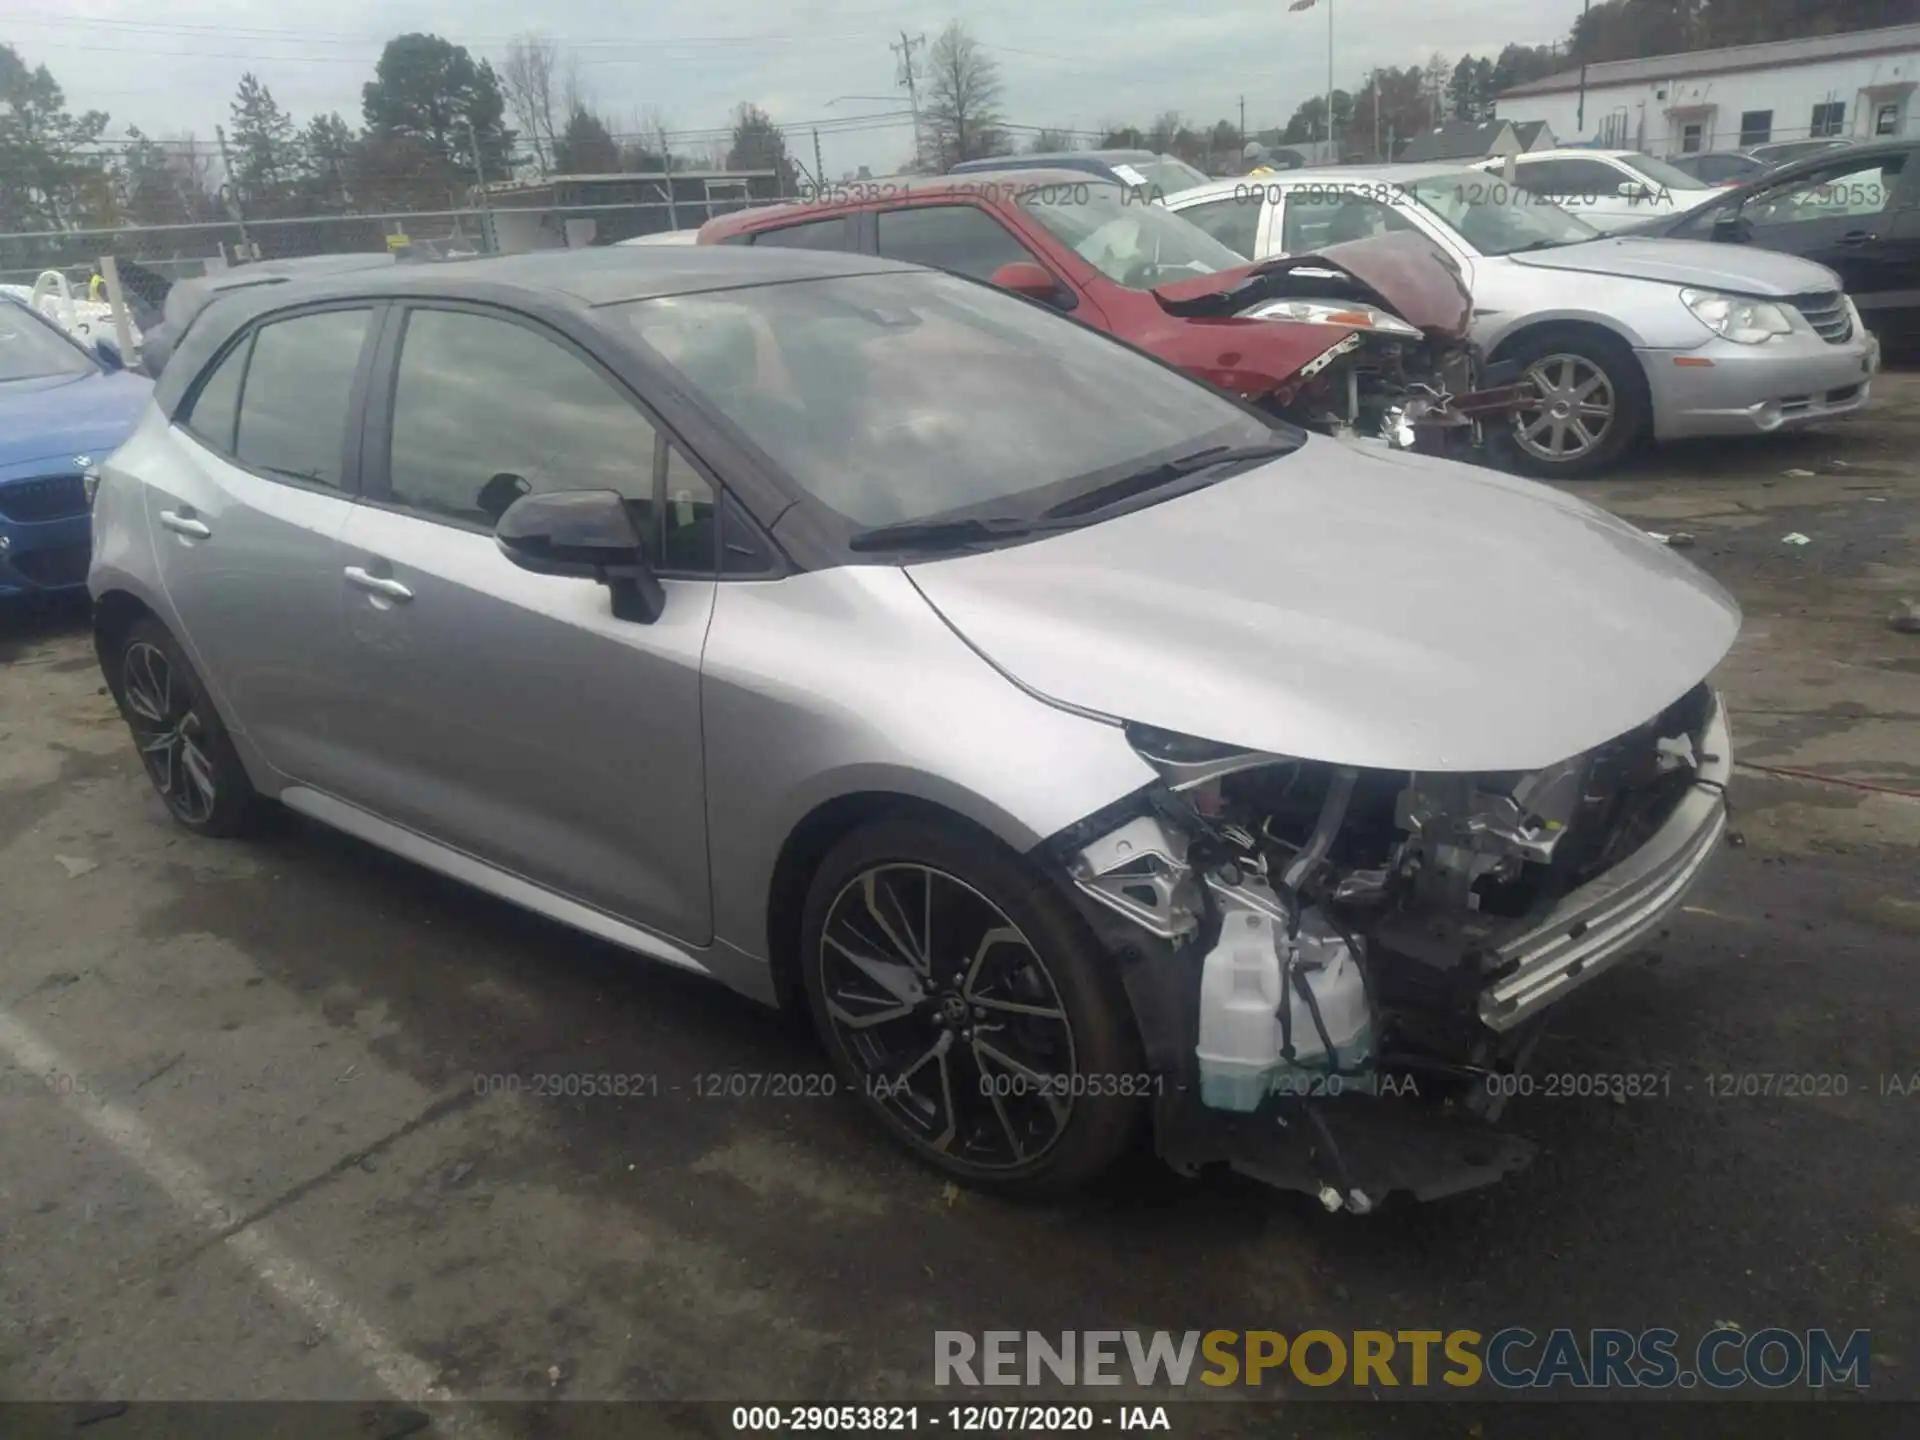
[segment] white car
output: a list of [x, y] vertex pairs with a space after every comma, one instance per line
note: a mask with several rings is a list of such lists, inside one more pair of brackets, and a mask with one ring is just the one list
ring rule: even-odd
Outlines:
[[[1604, 233], [1684, 213], [1715, 197], [1718, 188], [1657, 158], [1631, 151], [1582, 149], [1539, 150], [1516, 159], [1511, 182], [1530, 195], [1548, 200]], [[1479, 167], [1505, 179], [1507, 172], [1504, 158], [1481, 162]]]
[[1435, 164], [1307, 170], [1217, 182], [1167, 198], [1166, 206], [1249, 259], [1323, 251], [1329, 246], [1393, 231], [1421, 234], [1458, 265], [1474, 299], [1471, 336], [1491, 362], [1515, 361], [1538, 395], [1517, 417], [1512, 442], [1516, 467], [1535, 476], [1564, 479], [1608, 469], [1637, 439], [1765, 433], [1846, 414], [1866, 405], [1881, 351], [1833, 271], [1801, 258], [1751, 247], [1635, 236], [1604, 237], [1580, 220], [1479, 170]]

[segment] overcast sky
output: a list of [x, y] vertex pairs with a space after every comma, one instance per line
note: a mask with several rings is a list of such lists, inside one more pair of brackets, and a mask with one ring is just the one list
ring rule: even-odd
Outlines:
[[[412, 30], [435, 32], [497, 62], [509, 37], [536, 28], [578, 53], [596, 106], [624, 132], [641, 109], [656, 109], [675, 130], [721, 126], [741, 100], [757, 101], [784, 125], [906, 108], [844, 97], [893, 95], [898, 31], [934, 36], [952, 18], [964, 22], [1002, 68], [1005, 118], [1015, 123], [1094, 129], [1109, 123], [1147, 124], [1158, 112], [1175, 108], [1195, 124], [1237, 119], [1242, 94], [1250, 130], [1282, 124], [1302, 99], [1325, 90], [1329, 7], [1333, 6], [1335, 74], [1345, 88], [1375, 65], [1423, 63], [1431, 54], [1496, 53], [1506, 42], [1541, 43], [1564, 38], [1582, 0], [1323, 0], [1310, 12], [1290, 13], [1284, 0], [1214, 0], [1204, 7], [1146, 0], [950, 0], [943, 4], [840, 0], [713, 0], [697, 5], [591, 0], [279, 0], [275, 4], [132, 0], [5, 0], [0, 37], [53, 71], [74, 107], [108, 110], [117, 135], [130, 123], [151, 135], [191, 131], [211, 140], [243, 71], [251, 69], [299, 121], [333, 109], [358, 126], [361, 89], [386, 38]], [[859, 133], [822, 133], [828, 175], [865, 164], [882, 174], [910, 151], [909, 125]], [[788, 143], [810, 160], [811, 137], [802, 132]]]

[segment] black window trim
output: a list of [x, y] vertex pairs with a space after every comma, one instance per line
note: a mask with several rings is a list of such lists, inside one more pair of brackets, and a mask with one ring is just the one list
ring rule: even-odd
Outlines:
[[[391, 302], [376, 298], [331, 299], [292, 306], [253, 317], [225, 342], [194, 378], [181, 403], [175, 407], [172, 426], [225, 463], [263, 481], [351, 502], [360, 498], [366, 400], [369, 384], [390, 317]], [[247, 464], [237, 456], [237, 432], [253, 358], [252, 350], [257, 334], [268, 326], [316, 314], [359, 309], [368, 312], [369, 322], [351, 382], [341, 441], [341, 483], [337, 486], [307, 480]], [[224, 450], [191, 427], [191, 416], [202, 391], [225, 360], [243, 345], [247, 348], [235, 404], [235, 433]]]
[[[729, 574], [724, 571], [725, 526], [719, 521], [731, 493], [693, 447], [609, 365], [560, 327], [511, 306], [463, 297], [410, 296], [395, 300], [369, 369], [365, 422], [360, 430], [359, 473], [364, 482], [356, 498], [358, 503], [450, 528], [492, 536], [492, 525], [425, 509], [393, 499], [389, 472], [391, 437], [399, 374], [398, 363], [408, 319], [417, 310], [464, 313], [519, 326], [573, 354], [609, 383], [653, 429], [655, 440], [651, 464], [651, 488], [656, 524], [663, 526], [668, 445], [675, 446], [714, 492], [716, 543], [710, 571], [656, 568], [658, 578], [716, 582], [766, 579], [784, 574], [779, 549], [736, 495], [731, 508], [754, 531], [760, 551], [771, 558], [767, 570]], [[650, 537], [652, 557], [659, 560], [663, 530]]]
[[[793, 220], [777, 225], [768, 225], [745, 232], [738, 238], [740, 242], [756, 247], [763, 237], [835, 222], [840, 223], [842, 244], [835, 250], [830, 250], [825, 253], [857, 253], [857, 238], [850, 214], [822, 215]], [[787, 248], [816, 249], [821, 247], [804, 246]]]

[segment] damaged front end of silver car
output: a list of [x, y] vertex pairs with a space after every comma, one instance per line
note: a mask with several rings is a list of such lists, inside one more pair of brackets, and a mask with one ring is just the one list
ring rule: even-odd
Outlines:
[[1081, 907], [1120, 962], [1151, 1063], [1170, 1077], [1155, 1120], [1160, 1153], [1183, 1172], [1222, 1162], [1272, 1184], [1316, 1195], [1328, 1208], [1366, 1211], [1397, 1190], [1426, 1200], [1491, 1182], [1527, 1164], [1532, 1145], [1497, 1128], [1508, 1078], [1525, 1067], [1548, 1007], [1630, 955], [1659, 927], [1706, 864], [1725, 832], [1732, 745], [1719, 699], [1704, 682], [1638, 728], [1563, 762], [1529, 773], [1411, 773], [1347, 767], [1239, 750], [1147, 727], [1129, 726], [1131, 743], [1158, 770], [1161, 782], [1055, 839], [1054, 853]]

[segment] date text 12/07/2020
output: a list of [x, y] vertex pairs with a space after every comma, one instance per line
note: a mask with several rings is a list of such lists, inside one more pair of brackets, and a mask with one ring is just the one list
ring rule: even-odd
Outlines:
[[1173, 1427], [1165, 1405], [958, 1405], [939, 1407], [912, 1405], [745, 1405], [732, 1408], [732, 1429], [738, 1433], [845, 1434], [933, 1431], [992, 1434], [1023, 1433], [1077, 1433], [1103, 1430], [1172, 1432]]

